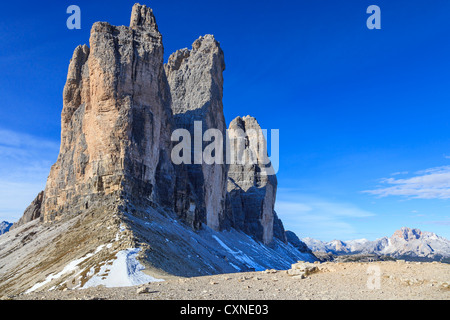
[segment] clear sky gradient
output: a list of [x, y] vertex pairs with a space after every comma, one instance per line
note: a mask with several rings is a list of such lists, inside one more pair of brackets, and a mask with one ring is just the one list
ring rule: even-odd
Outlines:
[[[371, 240], [391, 234], [402, 226], [415, 227], [450, 238], [450, 89], [450, 25], [448, 21], [450, 2], [446, 0], [420, 1], [351, 0], [343, 1], [322, 0], [296, 1], [178, 1], [154, 0], [139, 2], [153, 8], [165, 47], [165, 60], [175, 50], [188, 47], [201, 35], [213, 33], [225, 52], [224, 110], [227, 123], [237, 116], [254, 115], [263, 129], [280, 129], [280, 165], [276, 208], [287, 229], [295, 231], [300, 237], [312, 237], [324, 240], [366, 238]], [[62, 92], [69, 62], [75, 47], [89, 42], [90, 28], [95, 21], [107, 21], [115, 25], [128, 25], [133, 1], [74, 1], [40, 1], [2, 2], [0, 9], [0, 220], [16, 221], [38, 192], [43, 189], [50, 167], [56, 160], [59, 149]], [[381, 8], [381, 30], [370, 30], [366, 27], [367, 7], [374, 4]], [[81, 30], [68, 30], [66, 8], [73, 3], [81, 8]]]

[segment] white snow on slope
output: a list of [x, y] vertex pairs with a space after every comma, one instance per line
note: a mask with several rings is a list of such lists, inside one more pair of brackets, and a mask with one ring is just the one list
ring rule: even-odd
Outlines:
[[63, 268], [63, 270], [58, 273], [54, 274], [50, 274], [44, 281], [37, 283], [32, 287], [25, 292], [26, 293], [30, 293], [34, 291], [51, 282], [52, 280], [60, 278], [62, 275], [75, 271], [79, 271], [78, 265], [82, 262], [91, 257], [103, 249], [104, 245], [100, 245], [95, 251], [94, 253], [90, 253], [84, 256], [83, 257], [72, 261]]
[[[244, 253], [240, 250], [234, 251], [230, 248], [222, 241], [215, 235], [212, 235], [213, 238], [226, 250], [230, 253], [238, 260], [247, 265], [247, 266], [255, 269], [255, 271], [260, 271], [264, 270], [264, 268], [254, 261]], [[231, 265], [236, 269], [240, 270], [241, 269], [235, 266], [236, 265]]]
[[137, 253], [140, 251], [140, 248], [132, 248], [120, 251], [116, 255], [116, 259], [112, 261], [112, 264], [106, 264], [101, 267], [100, 271], [87, 281], [83, 288], [94, 287], [94, 286], [103, 285], [106, 287], [122, 287], [138, 285], [150, 282], [163, 281], [162, 279], [157, 279], [146, 274], [142, 271], [146, 268], [140, 264], [136, 258]]

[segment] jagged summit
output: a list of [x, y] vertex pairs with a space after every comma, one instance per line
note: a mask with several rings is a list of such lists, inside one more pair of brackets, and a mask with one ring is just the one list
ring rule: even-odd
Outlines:
[[[199, 162], [175, 164], [172, 160], [172, 152], [177, 141], [171, 139], [175, 130], [182, 129], [192, 134], [192, 146], [196, 135], [201, 138], [209, 128], [218, 130], [224, 144], [227, 130], [223, 113], [223, 89], [224, 53], [212, 34], [194, 40], [191, 50], [183, 49], [173, 54], [165, 66], [163, 62], [163, 43], [152, 10], [136, 3], [133, 7], [129, 27], [111, 25], [106, 22], [95, 22], [92, 27], [88, 46], [77, 46], [70, 62], [64, 91], [61, 118], [61, 147], [56, 163], [51, 167], [45, 189], [33, 202], [13, 229], [0, 238], [0, 292], [9, 293], [52, 289], [79, 288], [101, 284], [111, 286], [135, 284], [140, 281], [149, 281], [149, 274], [157, 280], [173, 276], [192, 276], [273, 268], [287, 268], [296, 260], [313, 261], [314, 257], [291, 236], [295, 244], [288, 241], [281, 221], [273, 210], [276, 191], [276, 176], [259, 179], [256, 173], [262, 169], [260, 162], [255, 165]], [[252, 125], [257, 133], [261, 130], [254, 118], [245, 118], [247, 131]], [[260, 143], [249, 142], [244, 151], [249, 152]], [[202, 140], [202, 148], [209, 144]]]
[[[203, 52], [203, 54], [213, 52], [214, 55], [216, 55], [220, 62], [218, 65], [223, 72], [225, 69], [225, 64], [223, 52], [220, 46], [220, 43], [215, 39], [214, 35], [207, 34], [200, 37], [194, 41], [192, 45], [192, 49], [185, 48], [177, 50], [169, 56], [168, 62], [166, 65], [166, 71], [169, 75], [172, 72], [179, 70], [182, 64], [183, 60], [188, 59], [191, 55], [191, 53]], [[199, 56], [197, 56], [193, 59], [199, 59]]]
[[158, 32], [158, 28], [155, 17], [153, 13], [153, 10], [145, 5], [141, 5], [137, 3], [132, 7], [132, 11], [130, 21], [130, 28], [135, 29], [149, 29]]
[[2, 221], [1, 223], [0, 221], [0, 235], [1, 235], [9, 231], [13, 224], [6, 221]]
[[424, 235], [421, 230], [414, 228], [403, 227], [395, 232], [394, 231], [393, 237], [399, 238], [404, 240], [407, 241], [415, 239], [419, 239]]

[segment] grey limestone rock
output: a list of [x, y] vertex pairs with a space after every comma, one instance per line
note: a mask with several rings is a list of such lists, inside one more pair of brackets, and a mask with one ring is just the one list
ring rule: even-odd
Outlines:
[[267, 154], [265, 138], [259, 125], [255, 118], [248, 116], [243, 118], [237, 117], [230, 124], [228, 133], [231, 149], [230, 156], [231, 162], [228, 174], [228, 196], [227, 207], [234, 227], [255, 237], [266, 244], [272, 243], [275, 234], [285, 242], [284, 230], [281, 222], [276, 215], [274, 208], [277, 185], [276, 176], [265, 170], [270, 165]]
[[301, 252], [305, 252], [312, 253], [312, 252], [305, 243], [301, 241], [295, 233], [291, 231], [286, 231], [285, 233], [287, 241], [287, 242], [291, 244], [295, 247]]
[[[223, 111], [222, 99], [223, 95], [223, 71], [225, 70], [224, 55], [220, 45], [212, 35], [206, 35], [194, 41], [191, 50], [185, 49], [178, 50], [170, 56], [165, 68], [171, 95], [171, 106], [176, 128], [188, 130], [193, 140], [190, 145], [194, 146], [194, 139], [202, 138], [204, 133], [209, 129], [218, 129], [221, 133], [221, 145], [225, 146], [226, 126]], [[188, 181], [183, 184], [190, 184], [190, 192], [189, 203], [192, 219], [198, 223], [203, 223], [215, 230], [223, 229], [225, 218], [224, 212], [226, 193], [227, 174], [228, 168], [226, 164], [216, 163], [209, 164], [204, 161], [196, 161], [200, 153], [195, 153], [192, 147], [191, 163], [185, 166]], [[202, 124], [199, 131], [195, 131], [195, 122]], [[202, 142], [202, 151], [208, 143]], [[225, 148], [223, 148], [222, 158], [224, 159]]]

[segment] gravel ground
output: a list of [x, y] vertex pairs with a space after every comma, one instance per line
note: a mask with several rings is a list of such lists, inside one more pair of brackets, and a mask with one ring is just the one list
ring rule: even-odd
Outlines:
[[279, 300], [330, 300], [346, 300], [350, 299], [379, 300], [398, 300], [413, 299], [450, 300], [450, 265], [441, 263], [427, 263], [405, 262], [399, 262], [339, 263], [329, 262], [318, 264], [319, 271], [302, 279], [288, 275], [286, 271], [267, 270], [262, 272], [239, 273], [187, 278], [176, 278], [162, 282], [155, 282], [134, 287], [112, 288], [99, 287], [84, 289], [39, 292], [14, 296], [3, 297], [3, 299], [46, 300], [92, 300], [96, 299], [117, 300], [133, 300], [137, 299], [164, 300]]

